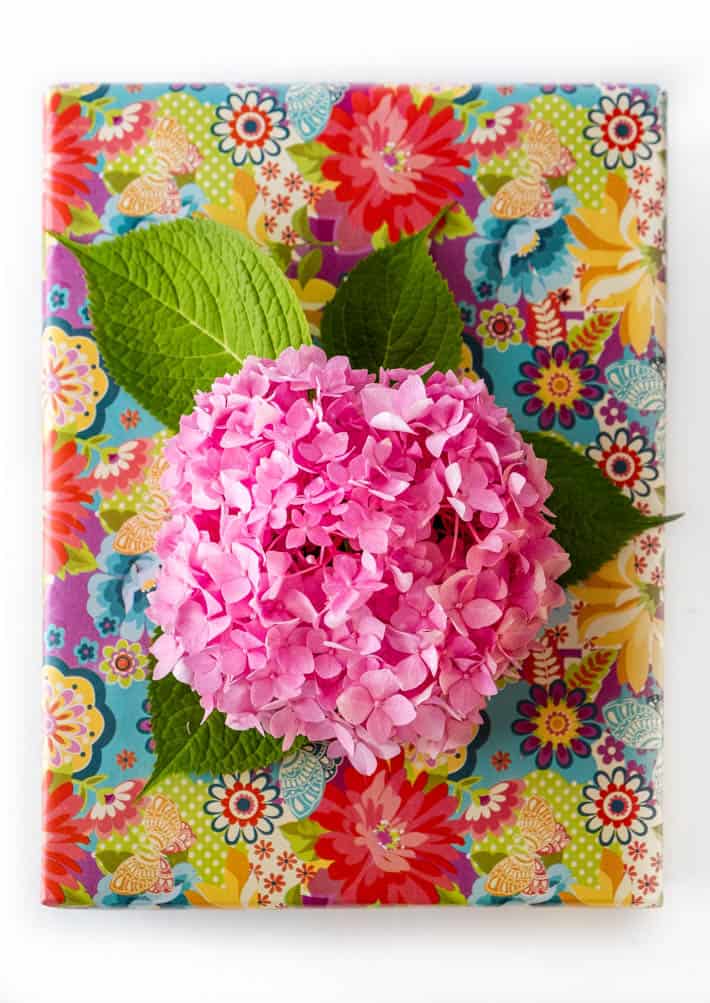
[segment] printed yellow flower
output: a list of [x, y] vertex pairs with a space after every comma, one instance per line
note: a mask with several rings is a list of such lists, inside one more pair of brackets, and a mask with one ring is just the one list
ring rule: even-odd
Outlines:
[[307, 281], [306, 285], [302, 286], [298, 279], [293, 278], [289, 281], [305, 313], [310, 325], [316, 329], [316, 333], [320, 326], [323, 308], [335, 295], [336, 287], [330, 283], [320, 278], [313, 278]]
[[52, 325], [45, 329], [42, 339], [42, 402], [45, 432], [54, 429], [70, 429], [76, 432], [86, 429], [93, 423], [97, 405], [108, 391], [108, 378], [100, 366], [98, 349], [94, 341], [87, 337], [71, 335], [58, 326]]
[[636, 692], [640, 692], [645, 685], [650, 669], [658, 679], [662, 671], [662, 639], [661, 622], [655, 617], [660, 598], [658, 587], [641, 581], [634, 574], [634, 555], [631, 547], [627, 547], [583, 583], [570, 589], [584, 604], [578, 618], [578, 627], [583, 640], [595, 638], [599, 647], [618, 647], [617, 673], [620, 683], [626, 683]]
[[96, 692], [90, 680], [82, 675], [66, 675], [56, 666], [46, 665], [43, 672], [43, 713], [45, 738], [44, 749], [44, 763], [46, 767], [59, 771], [74, 773], [86, 768], [92, 758], [93, 747], [104, 731], [104, 718], [96, 706]]
[[579, 208], [576, 214], [567, 217], [567, 222], [580, 246], [571, 245], [570, 250], [585, 266], [580, 282], [583, 303], [594, 301], [598, 307], [620, 311], [620, 336], [623, 345], [630, 345], [637, 354], [645, 352], [652, 330], [660, 343], [665, 343], [665, 285], [658, 279], [660, 251], [643, 244], [640, 239], [634, 205], [627, 183], [618, 175], [610, 174], [607, 179], [602, 208], [597, 210]]
[[258, 191], [256, 181], [246, 170], [236, 169], [234, 173], [229, 205], [225, 207], [215, 203], [210, 203], [204, 206], [203, 211], [210, 218], [249, 236], [261, 245], [266, 246], [269, 240], [264, 217], [263, 202], [257, 201]]
[[630, 882], [625, 873], [624, 863], [620, 856], [609, 850], [605, 849], [601, 852], [599, 882], [594, 886], [587, 886], [579, 884], [572, 884], [568, 890], [560, 893], [561, 900], [568, 905], [580, 905], [596, 907], [621, 906], [627, 906], [631, 904], [632, 895]]
[[199, 907], [226, 908], [239, 908], [256, 903], [250, 902], [242, 902], [242, 896], [250, 874], [250, 866], [247, 855], [246, 850], [231, 848], [227, 853], [224, 871], [224, 882], [221, 886], [202, 882], [197, 884], [193, 889], [188, 890], [184, 893], [191, 905]]
[[462, 341], [461, 348], [461, 353], [458, 372], [461, 378], [468, 378], [475, 381], [480, 378], [474, 368], [473, 357], [471, 350], [466, 343]]

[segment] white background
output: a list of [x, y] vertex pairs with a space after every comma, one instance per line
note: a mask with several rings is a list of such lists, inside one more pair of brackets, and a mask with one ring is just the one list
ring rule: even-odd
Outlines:
[[[0, 19], [0, 320], [2, 352], [0, 371], [0, 618], [0, 1002], [239, 1001], [262, 1003], [279, 1000], [455, 1003], [460, 1000], [632, 1003], [710, 1000], [708, 922], [710, 838], [710, 608], [708, 554], [710, 375], [710, 40], [704, 5], [674, 0], [569, 0], [561, 2], [498, 0], [318, 0], [172, 0], [55, 0], [50, 4], [9, 0]], [[669, 509], [687, 513], [668, 533], [666, 904], [662, 910], [484, 909], [219, 912], [61, 911], [39, 907], [39, 684], [40, 644], [38, 348], [40, 323], [40, 98], [47, 85], [59, 81], [255, 79], [456, 80], [625, 80], [663, 83], [670, 91], [670, 255], [671, 259]]]

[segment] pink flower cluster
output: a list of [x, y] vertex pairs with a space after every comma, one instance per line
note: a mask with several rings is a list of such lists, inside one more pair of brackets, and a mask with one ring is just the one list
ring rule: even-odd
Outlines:
[[461, 381], [452, 373], [433, 375], [426, 384], [411, 370], [382, 371], [378, 379], [314, 347], [286, 350], [275, 361], [249, 358], [238, 375], [218, 379], [209, 392], [197, 394], [196, 406], [164, 450], [169, 466], [162, 483], [171, 500], [171, 516], [156, 545], [163, 567], [150, 600], [150, 615], [165, 633], [154, 643], [157, 679], [171, 672], [198, 692], [206, 712], [219, 708], [233, 729], [259, 728], [290, 743], [297, 734], [329, 743], [330, 755], [346, 755], [361, 773], [372, 773], [378, 758], [392, 758], [408, 742], [429, 758], [467, 745], [500, 673], [526, 656], [537, 633], [564, 595], [554, 580], [568, 568], [568, 556], [551, 537], [544, 504], [551, 491], [543, 464], [522, 440], [505, 410], [497, 406], [482, 382]]

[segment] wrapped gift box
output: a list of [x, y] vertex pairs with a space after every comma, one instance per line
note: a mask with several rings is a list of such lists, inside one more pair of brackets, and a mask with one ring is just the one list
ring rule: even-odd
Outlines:
[[[150, 545], [161, 517], [160, 458], [169, 431], [107, 367], [97, 339], [79, 247], [93, 247], [175, 219], [208, 219], [247, 236], [283, 270], [317, 341], [324, 309], [361, 258], [431, 224], [430, 254], [453, 294], [463, 320], [462, 375], [482, 379], [521, 430], [559, 435], [641, 513], [658, 516], [664, 508], [665, 111], [663, 93], [654, 85], [369, 86], [232, 84], [105, 85], [63, 86], [48, 94], [46, 109], [44, 328], [42, 339], [45, 491], [44, 661], [42, 686], [45, 732], [43, 901], [48, 905], [241, 907], [328, 906], [343, 904], [534, 904], [652, 906], [661, 902], [663, 529], [656, 525], [635, 536], [568, 591], [525, 661], [499, 683], [470, 744], [432, 760], [407, 748], [366, 776], [316, 742], [297, 745], [280, 761], [230, 773], [192, 767], [162, 774], [146, 797], [142, 789], [156, 767], [155, 707], [149, 697], [152, 632], [149, 599], [160, 565]], [[604, 513], [580, 503], [578, 521], [592, 527], [606, 556], [611, 528]], [[127, 336], [124, 369], [130, 373], [136, 355]]]

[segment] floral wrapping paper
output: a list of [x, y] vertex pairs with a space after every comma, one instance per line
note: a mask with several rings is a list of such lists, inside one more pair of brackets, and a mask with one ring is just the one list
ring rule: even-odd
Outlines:
[[[43, 902], [50, 905], [239, 907], [332, 906], [342, 904], [534, 904], [655, 906], [662, 896], [662, 679], [663, 531], [645, 531], [584, 582], [574, 585], [519, 672], [492, 698], [471, 745], [433, 763], [407, 752], [366, 777], [309, 743], [274, 765], [236, 775], [174, 774], [156, 786], [195, 833], [190, 847], [158, 846], [171, 890], [122, 896], [109, 888], [116, 867], [149, 846], [140, 794], [154, 760], [148, 685], [151, 624], [147, 602], [159, 567], [154, 553], [121, 554], [113, 544], [128, 520], [150, 519], [156, 486], [150, 472], [168, 433], [105, 370], [94, 338], [84, 276], [74, 256], [49, 235], [51, 230], [94, 243], [178, 217], [204, 216], [247, 234], [282, 264], [317, 339], [322, 311], [347, 273], [369, 252], [434, 222], [431, 253], [457, 300], [465, 328], [461, 371], [482, 378], [521, 429], [552, 431], [564, 437], [646, 514], [664, 509], [665, 107], [659, 88], [627, 84], [478, 86], [154, 84], [61, 87], [48, 94], [45, 118], [43, 405], [44, 501], [44, 809]], [[180, 123], [203, 158], [196, 170], [173, 178], [178, 196], [146, 215], [119, 212], [120, 194], [133, 179], [156, 170], [153, 130], [167, 117]], [[553, 127], [566, 158], [547, 178], [552, 212], [504, 221], [491, 213], [492, 199], [513, 177], [539, 184], [540, 166], [528, 138], [538, 119]], [[510, 894], [490, 894], [486, 876], [500, 863]], [[553, 838], [539, 836], [534, 819], [540, 810], [555, 818]], [[520, 891], [519, 869], [534, 872], [535, 885]]]

